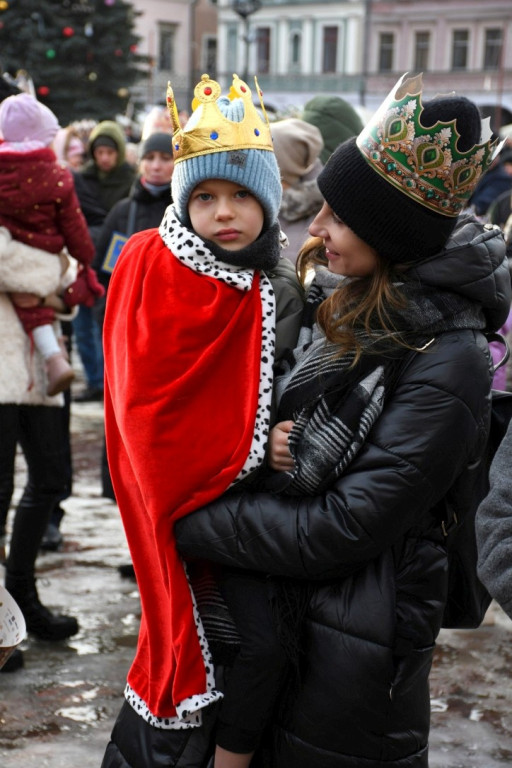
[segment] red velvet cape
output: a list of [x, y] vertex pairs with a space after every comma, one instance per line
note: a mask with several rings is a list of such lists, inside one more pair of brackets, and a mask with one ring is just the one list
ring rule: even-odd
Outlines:
[[105, 425], [110, 471], [136, 574], [141, 599], [142, 615], [136, 655], [127, 681], [156, 717], [174, 717], [178, 702], [206, 691], [205, 667], [193, 618], [191, 596], [183, 564], [175, 548], [173, 522], [221, 494], [239, 474], [251, 446], [258, 402], [261, 349], [262, 315], [258, 273], [249, 291], [241, 291], [209, 276], [200, 275], [174, 257], [155, 229], [133, 235], [124, 247], [110, 281], [104, 327], [105, 385]]

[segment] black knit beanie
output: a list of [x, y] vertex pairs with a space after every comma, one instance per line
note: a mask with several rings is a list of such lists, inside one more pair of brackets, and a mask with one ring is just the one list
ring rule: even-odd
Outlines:
[[139, 157], [143, 158], [151, 152], [159, 152], [172, 155], [172, 136], [170, 133], [160, 132], [153, 132], [141, 143]]
[[[455, 226], [458, 217], [444, 215], [424, 206], [407, 195], [406, 189], [400, 189], [388, 181], [375, 170], [356, 145], [357, 138], [353, 137], [341, 144], [331, 157], [317, 179], [320, 190], [327, 203], [339, 218], [362, 239], [382, 256], [396, 263], [406, 263], [426, 259], [442, 249]], [[448, 122], [456, 119], [456, 129], [460, 136], [457, 146], [458, 151], [465, 152], [481, 140], [481, 118], [477, 106], [463, 96], [437, 97], [425, 103], [421, 118], [422, 126], [427, 127], [435, 125], [437, 121]]]

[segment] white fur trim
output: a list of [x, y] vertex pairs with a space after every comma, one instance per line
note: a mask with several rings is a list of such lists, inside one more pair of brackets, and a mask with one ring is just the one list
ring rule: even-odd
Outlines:
[[30, 292], [42, 297], [54, 292], [59, 288], [61, 276], [61, 265], [59, 256], [24, 244], [12, 239], [8, 230], [0, 226], [0, 291], [11, 292]]
[[[46, 377], [44, 363], [40, 354], [35, 349], [31, 350], [30, 340], [22, 327], [7, 293], [13, 291], [28, 292], [40, 296], [44, 296], [58, 289], [60, 281], [61, 265], [58, 256], [23, 244], [12, 240], [9, 231], [0, 226], [0, 361], [0, 403], [62, 406], [64, 400], [62, 394], [52, 397], [46, 395]], [[56, 334], [60, 334], [60, 325], [55, 323]]]

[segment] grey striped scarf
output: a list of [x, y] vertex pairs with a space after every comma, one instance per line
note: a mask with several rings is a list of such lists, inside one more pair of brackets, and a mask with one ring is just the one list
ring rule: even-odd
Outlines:
[[[295, 423], [289, 437], [289, 447], [295, 462], [293, 472], [281, 473], [270, 482], [273, 489], [282, 493], [312, 495], [330, 487], [343, 473], [360, 450], [383, 409], [387, 395], [393, 388], [400, 371], [401, 362], [408, 349], [397, 344], [390, 334], [381, 331], [369, 337], [363, 329], [356, 331], [364, 353], [352, 369], [354, 354], [336, 356], [336, 347], [327, 341], [314, 322], [317, 307], [333, 289], [331, 275], [319, 269], [309, 292], [299, 346], [288, 355], [277, 381], [279, 404], [278, 420], [292, 419]], [[477, 305], [464, 297], [451, 292], [441, 292], [411, 281], [402, 283], [400, 287], [406, 301], [405, 309], [391, 312], [394, 327], [398, 329], [402, 339], [413, 346], [422, 346], [429, 339], [444, 331], [459, 328], [483, 329], [485, 325], [483, 313]]]

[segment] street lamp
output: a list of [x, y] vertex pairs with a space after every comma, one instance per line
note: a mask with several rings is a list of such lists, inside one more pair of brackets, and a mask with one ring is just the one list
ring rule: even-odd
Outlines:
[[244, 33], [243, 38], [245, 45], [243, 81], [247, 82], [248, 77], [249, 59], [249, 48], [251, 40], [249, 36], [249, 17], [261, 8], [262, 2], [259, 0], [233, 0], [232, 5], [233, 10], [243, 19], [244, 25]]

